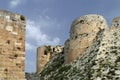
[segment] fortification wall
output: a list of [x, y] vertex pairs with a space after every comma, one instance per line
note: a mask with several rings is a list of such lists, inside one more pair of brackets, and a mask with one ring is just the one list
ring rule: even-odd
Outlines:
[[25, 73], [24, 69], [25, 63], [24, 64], [25, 58], [25, 27], [26, 21], [24, 16], [17, 14], [7, 11], [3, 10], [0, 10], [0, 62], [1, 60], [0, 65], [0, 80], [25, 80]]
[[[106, 22], [101, 23], [100, 22], [101, 26], [97, 26], [93, 25], [93, 23], [96, 24], [103, 19], [104, 21], [104, 18], [103, 18], [99, 20], [97, 20], [97, 18], [98, 15], [93, 15], [96, 16], [94, 19], [91, 15], [87, 15], [90, 17], [87, 19], [93, 20], [89, 23], [92, 25], [81, 24], [78, 26], [74, 26], [76, 30], [73, 33], [74, 28], [72, 28], [71, 32], [73, 32], [69, 39], [66, 41], [65, 48], [65, 53], [64, 51], [65, 55], [67, 51], [67, 55], [65, 57], [68, 62], [65, 63], [69, 63], [71, 64], [66, 64], [62, 63], [62, 67], [57, 65], [61, 65], [61, 63], [56, 65], [59, 67], [57, 69], [55, 65], [53, 64], [58, 62], [58, 59], [55, 60], [55, 59], [47, 64], [47, 66], [40, 74], [40, 79], [47, 80], [53, 79], [68, 80], [120, 80], [120, 24], [120, 17], [118, 17], [114, 18], [110, 27], [110, 28], [107, 27]], [[94, 34], [93, 37], [91, 37], [90, 41], [92, 40], [92, 42], [87, 41], [89, 42], [87, 44], [85, 43], [88, 37], [93, 30], [94, 31], [97, 30], [96, 33], [92, 33]], [[76, 36], [78, 37], [77, 39], [79, 40], [73, 40], [76, 35], [82, 33], [90, 33], [86, 36]], [[82, 46], [83, 45], [83, 53], [80, 48], [82, 47]], [[62, 57], [59, 61], [63, 61]], [[87, 27], [86, 31], [85, 32], [85, 27]], [[101, 24], [105, 24], [104, 28], [103, 25]], [[79, 30], [80, 26], [82, 28]], [[80, 22], [84, 22], [84, 19], [83, 21]], [[75, 35], [72, 35], [74, 34], [75, 32]], [[79, 43], [82, 42], [84, 43]], [[100, 15], [99, 17], [101, 17]], [[92, 19], [90, 19], [91, 17]], [[96, 19], [97, 21], [96, 23]], [[102, 26], [103, 28], [101, 28]], [[99, 31], [98, 29], [99, 27]], [[91, 31], [89, 31], [90, 29]], [[85, 48], [84, 46], [85, 44]], [[85, 25], [87, 26], [84, 26]], [[74, 60], [76, 61], [73, 61]]]
[[70, 34], [70, 38], [65, 42], [65, 52], [64, 50], [65, 55], [66, 63], [69, 63], [76, 59], [77, 59], [78, 56], [82, 55], [86, 48], [92, 44], [94, 39], [95, 39], [97, 35], [101, 29], [106, 29], [108, 28], [107, 25], [106, 21], [103, 16], [92, 14], [88, 15], [86, 15], [79, 18], [74, 21], [73, 22], [71, 26]]
[[40, 46], [42, 47], [38, 47], [37, 52], [37, 73], [39, 73], [51, 59], [56, 55], [62, 52], [63, 52], [63, 46]]

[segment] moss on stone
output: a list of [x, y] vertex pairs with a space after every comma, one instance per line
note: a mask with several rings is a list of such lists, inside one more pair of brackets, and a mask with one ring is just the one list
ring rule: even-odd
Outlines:
[[120, 62], [120, 57], [118, 56], [115, 62], [118, 63], [116, 62]]
[[60, 54], [56, 55], [55, 59], [54, 57], [47, 65], [49, 66], [47, 66], [41, 71], [40, 75], [40, 79], [43, 80], [44, 80], [44, 77], [49, 75], [52, 74], [50, 73], [55, 71], [64, 64], [64, 55], [63, 57], [62, 53], [58, 53]]

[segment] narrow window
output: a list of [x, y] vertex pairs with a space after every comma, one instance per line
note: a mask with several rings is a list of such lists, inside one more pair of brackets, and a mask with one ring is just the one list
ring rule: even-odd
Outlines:
[[10, 40], [6, 40], [8, 41], [5, 43], [10, 44]]
[[21, 15], [20, 18], [20, 19], [24, 21], [25, 19], [25, 17]]
[[18, 54], [15, 54], [14, 57], [18, 57]]
[[44, 51], [44, 55], [47, 55], [47, 51]]
[[17, 47], [17, 50], [21, 50], [21, 48], [19, 47]]

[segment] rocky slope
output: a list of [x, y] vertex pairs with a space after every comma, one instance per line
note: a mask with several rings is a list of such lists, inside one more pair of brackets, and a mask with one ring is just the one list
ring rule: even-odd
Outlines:
[[82, 54], [75, 59], [71, 63], [67, 64], [65, 63], [66, 61], [66, 55], [65, 51], [64, 54], [62, 53], [57, 54], [45, 67], [41, 72], [39, 75], [40, 79], [41, 80], [120, 80], [120, 28], [119, 24], [120, 18], [115, 18], [112, 23], [112, 25], [110, 29], [106, 28], [102, 28], [97, 32], [92, 44], [87, 46]]

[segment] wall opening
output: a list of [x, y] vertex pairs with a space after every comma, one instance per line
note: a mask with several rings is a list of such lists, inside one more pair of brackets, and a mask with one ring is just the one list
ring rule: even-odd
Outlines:
[[84, 20], [80, 20], [80, 23], [84, 24]]
[[14, 57], [18, 57], [18, 54], [15, 54]]
[[7, 40], [6, 43], [8, 45], [10, 45], [10, 40]]
[[119, 25], [119, 24], [116, 20], [114, 23], [115, 28], [116, 27], [120, 26]]
[[19, 38], [19, 40], [22, 40], [22, 38]]
[[44, 55], [47, 55], [47, 51], [44, 51]]
[[25, 19], [25, 17], [21, 15], [20, 18], [20, 19], [24, 21]]
[[21, 48], [19, 47], [17, 47], [17, 50], [21, 50]]

